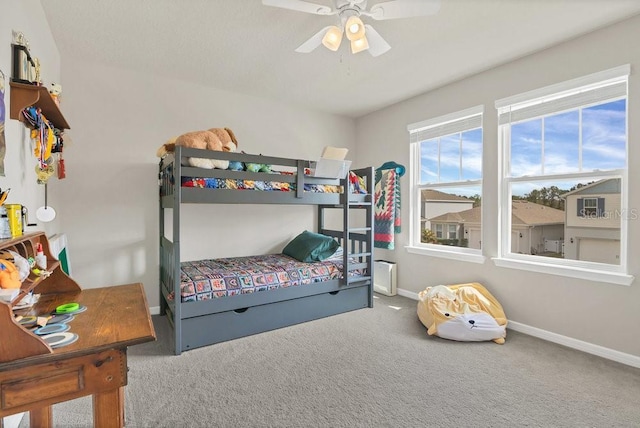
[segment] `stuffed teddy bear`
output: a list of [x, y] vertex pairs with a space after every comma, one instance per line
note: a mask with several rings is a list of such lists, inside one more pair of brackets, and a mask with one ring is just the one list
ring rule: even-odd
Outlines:
[[419, 299], [417, 313], [420, 320], [427, 329], [428, 335], [436, 335], [445, 339], [461, 341], [480, 341], [491, 340], [501, 345], [505, 342], [507, 318], [501, 305], [490, 292], [479, 283], [467, 283], [447, 286], [441, 285], [427, 288], [419, 293]]
[[[219, 151], [235, 152], [238, 144], [235, 136], [232, 130], [228, 128], [213, 128], [208, 130], [188, 132], [170, 140], [158, 149], [157, 156], [162, 158], [168, 153], [174, 151], [176, 145], [192, 148]], [[201, 168], [210, 169], [216, 168], [221, 169], [227, 169], [229, 165], [229, 161], [225, 160], [202, 158], [191, 157], [181, 159], [182, 164]]]

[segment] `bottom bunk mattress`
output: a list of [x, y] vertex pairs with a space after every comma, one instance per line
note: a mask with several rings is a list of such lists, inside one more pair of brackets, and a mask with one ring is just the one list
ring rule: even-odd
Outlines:
[[[277, 289], [287, 287], [304, 285], [342, 278], [343, 262], [341, 251], [337, 251], [332, 257], [319, 262], [305, 263], [283, 254], [276, 254], [191, 261], [181, 263], [180, 284], [182, 302], [197, 301]], [[169, 299], [175, 298], [171, 292]]]

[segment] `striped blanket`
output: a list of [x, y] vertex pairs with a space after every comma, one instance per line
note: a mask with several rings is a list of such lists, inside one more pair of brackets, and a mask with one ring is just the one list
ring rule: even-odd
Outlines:
[[374, 247], [394, 250], [394, 234], [401, 232], [400, 199], [400, 184], [398, 175], [395, 169], [376, 169], [375, 186], [374, 229]]

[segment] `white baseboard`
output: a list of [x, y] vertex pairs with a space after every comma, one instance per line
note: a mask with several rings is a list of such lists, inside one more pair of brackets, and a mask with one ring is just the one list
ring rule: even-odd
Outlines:
[[[524, 324], [509, 320], [508, 323], [508, 329], [510, 329], [571, 348], [630, 366], [640, 368], [640, 357], [590, 343], [544, 330]], [[398, 288], [397, 291], [398, 295], [409, 298], [418, 301], [418, 293], [413, 292]]]
[[410, 298], [410, 299], [418, 301], [419, 299], [418, 293], [411, 292], [403, 289], [398, 288], [397, 290], [397, 294], [404, 297]]
[[149, 307], [150, 315], [159, 315], [160, 313], [160, 308], [159, 306]]
[[576, 339], [551, 332], [513, 321], [508, 321], [508, 329], [520, 332], [552, 342], [611, 360], [640, 369], [640, 357], [628, 354]]

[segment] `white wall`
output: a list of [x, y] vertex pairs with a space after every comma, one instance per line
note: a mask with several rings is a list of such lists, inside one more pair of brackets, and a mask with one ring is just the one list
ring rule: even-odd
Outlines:
[[[0, 0], [0, 68], [5, 76], [5, 89], [4, 102], [6, 111], [5, 132], [6, 149], [5, 164], [5, 177], [0, 177], [0, 189], [12, 189], [6, 202], [21, 204], [27, 207], [30, 215], [29, 222], [36, 222], [35, 215], [37, 208], [44, 205], [44, 186], [37, 184], [35, 170], [37, 164], [28, 130], [20, 121], [9, 119], [10, 93], [9, 83], [12, 70], [12, 30], [21, 31], [29, 42], [30, 54], [40, 60], [43, 84], [48, 85], [54, 82], [60, 82], [60, 56], [39, 1], [33, 0], [18, 1], [12, 0]], [[49, 235], [57, 232], [58, 221], [41, 225], [26, 230], [45, 230]]]
[[[359, 150], [358, 163], [378, 165], [391, 160], [409, 166], [409, 141], [406, 125], [478, 105], [485, 105], [484, 127], [483, 202], [484, 215], [483, 240], [484, 255], [497, 256], [498, 215], [497, 184], [498, 177], [497, 122], [494, 100], [628, 63], [632, 66], [629, 100], [629, 121], [630, 209], [640, 206], [640, 176], [633, 171], [640, 163], [640, 148], [636, 142], [640, 140], [640, 74], [640, 51], [631, 40], [640, 40], [640, 16], [468, 78], [368, 115], [357, 120], [358, 146], [368, 150]], [[376, 249], [376, 257], [398, 262], [398, 287], [416, 293], [431, 285], [478, 281], [484, 283], [502, 304], [510, 320], [550, 332], [598, 345], [633, 356], [640, 356], [640, 343], [637, 333], [640, 328], [640, 284], [638, 279], [629, 287], [496, 267], [489, 258], [483, 265], [407, 253], [402, 247], [409, 244], [408, 228], [409, 210], [409, 175], [402, 178], [402, 192], [406, 202], [402, 206], [402, 219], [405, 224], [394, 251]], [[630, 242], [629, 251], [630, 273], [636, 276], [640, 274], [638, 264], [640, 257], [640, 222], [633, 220], [629, 224]]]
[[[32, 153], [32, 148], [28, 131], [20, 121], [9, 119], [10, 101], [10, 90], [9, 83], [12, 71], [12, 30], [21, 31], [30, 42], [30, 54], [40, 60], [43, 83], [60, 82], [60, 57], [39, 0], [0, 0], [0, 69], [5, 75], [4, 83], [5, 131], [6, 152], [4, 162], [5, 176], [0, 178], [0, 189], [12, 189], [6, 203], [17, 203], [26, 206], [31, 215], [29, 221], [34, 223], [36, 209], [44, 204], [44, 193], [43, 186], [37, 184], [35, 171], [36, 160]], [[50, 235], [57, 231], [58, 221], [44, 224], [26, 230], [44, 230]], [[17, 427], [22, 419], [23, 413], [4, 418], [4, 427]]]
[[[239, 150], [254, 154], [311, 159], [317, 158], [326, 144], [350, 148], [349, 159], [355, 159], [355, 122], [351, 119], [315, 112], [278, 102], [157, 77], [147, 74], [64, 60], [62, 64], [64, 79], [62, 107], [72, 129], [68, 134], [71, 140], [65, 152], [67, 178], [50, 187], [50, 194], [54, 195], [62, 229], [68, 236], [69, 250], [74, 278], [85, 288], [136, 282], [144, 283], [150, 306], [159, 306], [158, 275], [158, 195], [156, 150], [169, 138], [185, 132], [216, 127], [230, 127], [239, 141]], [[181, 215], [183, 260], [229, 256], [239, 256], [281, 251], [287, 241], [305, 229], [316, 229], [313, 207], [293, 207], [258, 205], [191, 205], [184, 207]]]

